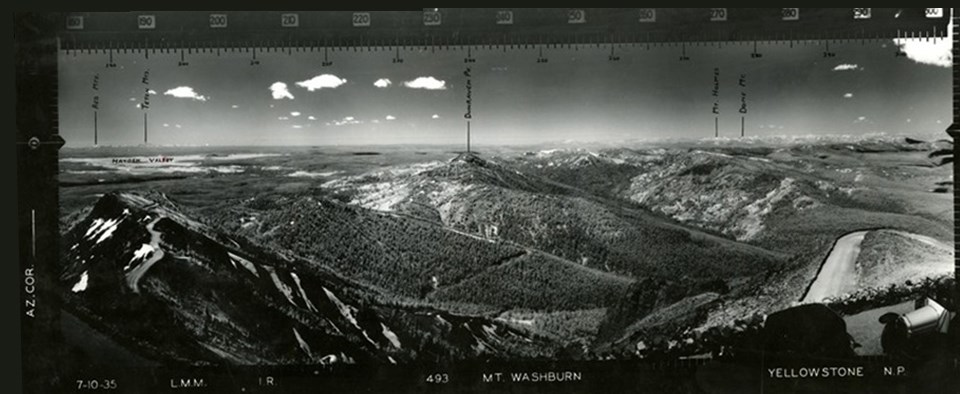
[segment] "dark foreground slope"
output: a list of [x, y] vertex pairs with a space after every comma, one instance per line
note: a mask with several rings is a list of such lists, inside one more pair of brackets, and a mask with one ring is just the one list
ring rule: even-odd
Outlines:
[[61, 287], [67, 309], [81, 320], [139, 354], [164, 363], [215, 364], [381, 363], [503, 357], [520, 358], [553, 354], [551, 345], [488, 318], [455, 315], [423, 306], [413, 309], [378, 304], [367, 290], [300, 259], [280, 257], [259, 247], [245, 246], [188, 217], [162, 195], [107, 194], [99, 200], [88, 216], [63, 236]]

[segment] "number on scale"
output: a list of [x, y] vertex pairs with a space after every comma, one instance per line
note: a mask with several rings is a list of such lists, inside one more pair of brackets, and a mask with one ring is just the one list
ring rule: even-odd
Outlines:
[[423, 11], [423, 22], [425, 26], [436, 26], [441, 25], [441, 15], [439, 11]]
[[799, 8], [781, 8], [781, 14], [782, 20], [787, 21], [794, 21], [799, 20]]
[[853, 15], [854, 19], [870, 19], [872, 15], [871, 8], [853, 8]]
[[371, 17], [369, 12], [357, 12], [353, 14], [352, 19], [352, 23], [354, 27], [367, 27], [371, 26]]
[[137, 19], [138, 29], [154, 29], [156, 26], [156, 20], [155, 15], [139, 15]]
[[496, 18], [496, 24], [501, 25], [512, 25], [514, 20], [513, 17], [513, 12], [509, 10], [501, 10], [497, 11]]
[[567, 15], [568, 17], [568, 24], [581, 24], [586, 23], [586, 14], [584, 10], [580, 9], [573, 9], [568, 11]]
[[719, 21], [727, 21], [727, 8], [710, 8], [710, 21], [716, 22]]
[[639, 23], [652, 23], [656, 21], [656, 10], [652, 8], [641, 8], [639, 11]]
[[281, 27], [289, 28], [290, 27], [299, 27], [299, 15], [295, 13], [286, 13], [281, 15]]
[[925, 8], [925, 14], [926, 18], [936, 19], [937, 18], [941, 18], [945, 15], [944, 14], [943, 8]]
[[79, 15], [69, 15], [66, 19], [66, 28], [69, 30], [82, 30], [84, 27], [84, 17]]
[[227, 14], [210, 14], [209, 18], [210, 28], [227, 28]]
[[427, 376], [425, 380], [426, 382], [431, 383], [440, 384], [444, 384], [449, 382], [449, 378], [448, 374], [444, 373], [439, 373], [433, 374]]

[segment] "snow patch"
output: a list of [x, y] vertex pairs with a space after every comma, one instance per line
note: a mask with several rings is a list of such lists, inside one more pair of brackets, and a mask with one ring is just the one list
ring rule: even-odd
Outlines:
[[[345, 304], [331, 291], [324, 287], [321, 287], [330, 301], [333, 302], [338, 309], [341, 315], [349, 321], [353, 325], [358, 329], [360, 328], [354, 316], [356, 309], [351, 306]], [[363, 335], [366, 335], [365, 331]]]
[[88, 272], [84, 271], [81, 275], [79, 281], [72, 287], [71, 291], [75, 293], [81, 292], [86, 290], [88, 285]]
[[97, 218], [92, 223], [90, 228], [86, 231], [85, 236], [88, 239], [92, 239], [100, 235], [96, 242], [99, 243], [109, 238], [116, 229], [118, 224], [123, 220], [122, 218], [105, 220]]
[[318, 312], [318, 310], [308, 297], [305, 291], [302, 286], [301, 281], [298, 275], [294, 272], [290, 272], [290, 276], [293, 278], [299, 293], [299, 294], [304, 301], [308, 309], [314, 312]]
[[328, 354], [320, 359], [319, 362], [322, 365], [329, 365], [335, 363], [339, 361], [339, 358], [334, 354]]
[[291, 288], [281, 281], [275, 270], [269, 266], [263, 266], [268, 272], [275, 286], [285, 297], [292, 305], [296, 306], [296, 303], [293, 298], [293, 293]]
[[255, 276], [259, 278], [259, 274], [255, 267], [253, 263], [243, 258], [232, 253], [228, 252], [229, 257], [234, 264], [239, 263], [241, 265]]
[[302, 350], [306, 353], [308, 357], [312, 357], [312, 353], [310, 348], [309, 346], [302, 337], [299, 333], [297, 329], [294, 327], [292, 329], [295, 337], [301, 349]]
[[155, 251], [154, 247], [149, 244], [142, 244], [140, 248], [134, 252], [134, 256], [130, 261], [123, 269], [125, 271], [129, 270], [133, 265], [135, 261], [141, 259], [145, 258]]
[[383, 336], [389, 340], [392, 345], [396, 348], [401, 348], [401, 344], [397, 335], [392, 331], [385, 325], [382, 322], [381, 324]]

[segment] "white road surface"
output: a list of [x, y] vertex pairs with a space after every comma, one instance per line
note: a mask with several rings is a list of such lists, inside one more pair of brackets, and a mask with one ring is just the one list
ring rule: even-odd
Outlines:
[[854, 291], [857, 283], [856, 261], [861, 249], [861, 244], [868, 231], [857, 231], [843, 236], [836, 241], [832, 250], [823, 265], [817, 277], [812, 284], [801, 302], [806, 303], [819, 302], [826, 298], [839, 296]]
[[156, 231], [154, 227], [159, 220], [164, 217], [158, 216], [154, 219], [146, 226], [146, 230], [151, 234], [150, 245], [153, 249], [153, 252], [147, 260], [132, 269], [126, 276], [128, 284], [135, 293], [139, 293], [138, 283], [145, 273], [157, 262], [163, 258], [165, 254], [160, 246], [161, 236], [160, 232]]

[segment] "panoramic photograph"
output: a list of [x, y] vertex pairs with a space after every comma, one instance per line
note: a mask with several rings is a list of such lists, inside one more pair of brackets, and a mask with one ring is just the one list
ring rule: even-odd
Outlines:
[[934, 325], [954, 311], [953, 142], [944, 131], [951, 122], [950, 43], [946, 40], [877, 40], [829, 44], [652, 46], [644, 44], [482, 48], [369, 48], [313, 51], [231, 50], [186, 53], [59, 52], [59, 130], [66, 143], [59, 158], [61, 333], [77, 366], [427, 364], [480, 360], [659, 360], [719, 358], [763, 352], [831, 357], [923, 354], [918, 332], [904, 316], [924, 308], [935, 311]]

